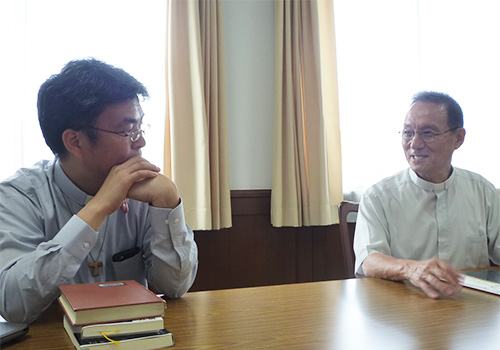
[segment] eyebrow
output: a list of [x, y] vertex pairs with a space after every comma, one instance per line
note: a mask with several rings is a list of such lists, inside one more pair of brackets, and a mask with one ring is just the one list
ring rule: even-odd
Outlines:
[[140, 118], [141, 119], [130, 118], [126, 118], [123, 120], [122, 120], [120, 124], [124, 125], [126, 124], [141, 125], [143, 121], [144, 115], [143, 113]]
[[[424, 126], [418, 129], [418, 130], [436, 130], [440, 130], [439, 127], [438, 127], [434, 125], [424, 125]], [[405, 124], [404, 127], [404, 129], [410, 129], [417, 130], [417, 129], [414, 129], [407, 124]]]

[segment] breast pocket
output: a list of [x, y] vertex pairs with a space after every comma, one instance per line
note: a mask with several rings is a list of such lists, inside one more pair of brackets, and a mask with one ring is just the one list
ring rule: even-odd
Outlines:
[[477, 268], [490, 266], [489, 265], [488, 247], [487, 236], [482, 234], [481, 236], [467, 237], [466, 244], [467, 244], [466, 251], [466, 268]]
[[113, 271], [115, 280], [135, 280], [140, 283], [144, 285], [146, 280], [145, 275], [145, 266], [143, 256], [140, 250], [133, 255], [124, 259], [119, 258], [112, 262]]

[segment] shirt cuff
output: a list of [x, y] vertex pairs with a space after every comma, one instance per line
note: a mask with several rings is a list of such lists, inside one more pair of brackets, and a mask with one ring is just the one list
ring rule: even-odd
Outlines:
[[[172, 209], [154, 207], [152, 206], [150, 207], [151, 219], [151, 223], [153, 227], [161, 228], [161, 227], [165, 228], [169, 232], [170, 232], [173, 238], [179, 235], [184, 236], [186, 231], [186, 223], [184, 213], [183, 204], [182, 199], [178, 206]], [[165, 230], [160, 229], [158, 232], [164, 232]]]
[[74, 216], [68, 221], [54, 238], [53, 241], [58, 243], [73, 256], [79, 260], [83, 261], [92, 249], [97, 241], [98, 235], [86, 222], [76, 215], [72, 215]]

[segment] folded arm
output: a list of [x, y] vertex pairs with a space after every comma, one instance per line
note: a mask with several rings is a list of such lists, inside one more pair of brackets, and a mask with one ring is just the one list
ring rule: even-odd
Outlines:
[[197, 248], [191, 228], [186, 224], [183, 207], [177, 187], [171, 179], [161, 174], [157, 174], [154, 178], [146, 179], [135, 183], [128, 192], [128, 197], [142, 202], [151, 203], [149, 208], [151, 226], [146, 233], [145, 252], [147, 271], [147, 278], [150, 288], [158, 293], [162, 293], [169, 298], [177, 298], [186, 293], [194, 281], [197, 270]]
[[147, 270], [147, 278], [150, 288], [158, 293], [162, 293], [169, 298], [179, 298], [188, 291], [194, 281], [197, 272], [198, 254], [193, 232], [190, 227], [186, 224], [184, 216], [182, 201], [176, 208], [168, 211], [168, 215], [165, 214], [166, 210], [161, 208], [149, 207], [151, 225], [150, 230], [146, 234], [146, 240], [144, 247]]

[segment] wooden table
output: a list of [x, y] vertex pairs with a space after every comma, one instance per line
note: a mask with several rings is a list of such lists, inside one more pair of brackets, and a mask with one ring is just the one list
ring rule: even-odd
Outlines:
[[[465, 288], [456, 296], [436, 300], [430, 299], [417, 290], [403, 283], [374, 279], [352, 279], [346, 280], [190, 293], [180, 299], [168, 301], [165, 322], [166, 328], [174, 334], [176, 343], [173, 349], [383, 349], [482, 349], [500, 349], [500, 297]], [[3, 347], [10, 350], [33, 349], [74, 349], [62, 326], [62, 315], [60, 309], [56, 306], [44, 314], [41, 319], [32, 325], [28, 334], [22, 341]]]

